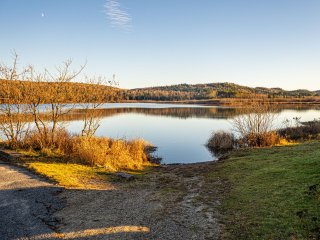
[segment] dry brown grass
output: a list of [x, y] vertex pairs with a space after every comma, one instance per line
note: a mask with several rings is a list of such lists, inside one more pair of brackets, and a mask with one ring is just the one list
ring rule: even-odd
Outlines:
[[111, 171], [128, 170], [143, 170], [145, 167], [153, 165], [149, 160], [150, 157], [146, 151], [146, 147], [150, 145], [150, 144], [141, 139], [133, 140], [129, 141], [121, 139], [114, 139], [99, 137], [85, 137], [75, 136], [67, 146], [70, 146], [63, 150], [66, 156], [72, 161], [92, 166], [102, 166]]
[[[35, 153], [39, 156], [59, 158], [61, 162], [83, 164], [83, 165], [105, 167], [108, 171], [137, 170], [143, 170], [145, 167], [155, 165], [150, 162], [151, 157], [149, 149], [151, 145], [142, 139], [127, 140], [123, 139], [113, 139], [105, 137], [93, 137], [73, 135], [64, 129], [60, 129], [56, 131], [52, 142], [47, 143], [37, 131], [30, 132], [23, 140], [21, 144], [24, 150]], [[45, 139], [51, 139], [51, 135], [49, 137]], [[52, 132], [48, 131], [48, 135]]]
[[[20, 145], [21, 145], [26, 149], [30, 149], [40, 151], [47, 151], [44, 149], [50, 150], [51, 148], [51, 150], [55, 149], [55, 150], [59, 149], [59, 150], [68, 148], [73, 137], [66, 129], [62, 128], [58, 128], [55, 132], [53, 138], [51, 129], [45, 129], [47, 130], [42, 129], [42, 134], [41, 134], [36, 130], [31, 131], [26, 134]], [[44, 130], [46, 133], [46, 137], [44, 137]]]
[[281, 137], [279, 136], [277, 132], [273, 131], [269, 131], [271, 132], [257, 133], [251, 133], [245, 136], [244, 138], [240, 139], [240, 146], [244, 144], [245, 146], [252, 147], [267, 147], [272, 146], [279, 145], [281, 141]]

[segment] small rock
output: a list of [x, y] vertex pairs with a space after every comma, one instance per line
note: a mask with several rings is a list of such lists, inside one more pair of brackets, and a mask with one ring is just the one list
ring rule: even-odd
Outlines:
[[135, 177], [131, 174], [130, 174], [123, 172], [119, 172], [115, 173], [116, 175], [117, 176], [124, 179], [129, 180], [133, 180], [134, 178]]

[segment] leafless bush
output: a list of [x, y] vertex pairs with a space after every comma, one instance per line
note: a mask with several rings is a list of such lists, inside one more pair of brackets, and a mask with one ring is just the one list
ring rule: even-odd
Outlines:
[[[73, 81], [77, 78], [84, 68], [84, 66], [80, 66], [78, 70], [71, 70], [72, 61], [68, 60], [60, 66], [56, 68], [55, 74], [47, 70], [43, 73], [37, 73], [33, 70], [29, 80], [35, 84], [29, 84], [30, 91], [32, 92], [26, 101], [30, 112], [33, 116], [36, 129], [39, 136], [37, 140], [41, 141], [41, 147], [50, 148], [55, 145], [56, 133], [59, 126], [58, 124], [61, 117], [69, 113], [74, 108], [75, 104], [68, 101], [76, 98], [76, 96], [71, 96], [73, 92], [69, 83]], [[40, 87], [42, 83], [50, 83], [50, 87], [45, 92]], [[43, 118], [44, 116], [49, 117], [49, 120]], [[43, 115], [44, 111], [47, 115]]]
[[[95, 111], [105, 102], [114, 100], [118, 97], [119, 93], [113, 86], [117, 85], [114, 79], [107, 81], [102, 77], [87, 77], [85, 83], [80, 83], [74, 84], [73, 82], [77, 80], [85, 65], [81, 66], [77, 70], [72, 69], [72, 61], [68, 60], [56, 68], [55, 72], [46, 69], [42, 72], [38, 72], [31, 66], [26, 67], [19, 72], [18, 69], [18, 55], [14, 53], [12, 65], [0, 64], [0, 79], [1, 83], [0, 100], [0, 134], [6, 138], [11, 146], [16, 148], [21, 143], [27, 145], [35, 149], [60, 149], [60, 145], [67, 144], [69, 138], [68, 134], [63, 128], [61, 124], [61, 120], [74, 109], [75, 105], [81, 103], [84, 107], [84, 125], [81, 132], [82, 136], [92, 137], [100, 125], [101, 116], [99, 111]], [[32, 118], [34, 124], [32, 132], [28, 133], [28, 121], [25, 121], [26, 117]], [[77, 91], [77, 89], [82, 89], [82, 91]], [[61, 142], [66, 139], [66, 143]]]
[[232, 122], [234, 129], [239, 135], [240, 141], [241, 146], [258, 147], [266, 146], [270, 146], [276, 144], [279, 138], [274, 130], [274, 122], [276, 115], [269, 106], [258, 105], [253, 108], [251, 113], [244, 114], [233, 119]]
[[106, 102], [105, 95], [105, 90], [99, 86], [101, 85], [108, 86], [116, 86], [117, 84], [114, 78], [108, 81], [106, 78], [100, 76], [98, 77], [86, 77], [86, 83], [91, 87], [85, 92], [87, 93], [82, 93], [81, 97], [85, 103], [81, 103], [83, 114], [83, 127], [81, 131], [81, 136], [91, 137], [95, 134], [100, 125], [101, 119], [101, 113], [96, 110], [100, 107]]
[[[29, 66], [25, 67], [21, 70], [18, 69], [18, 56], [15, 52], [13, 55], [13, 61], [12, 65], [0, 64], [0, 74], [1, 84], [2, 88], [0, 94], [0, 113], [1, 117], [0, 124], [0, 131], [6, 139], [10, 147], [14, 148], [18, 147], [21, 140], [28, 131], [28, 124], [23, 119], [23, 115], [26, 113], [27, 109], [25, 104], [21, 104], [25, 98], [24, 94], [25, 86], [24, 82], [16, 80], [22, 80], [28, 78], [32, 68], [33, 67]], [[13, 86], [13, 82], [16, 82], [18, 83]]]
[[234, 134], [230, 132], [220, 131], [216, 131], [218, 132], [213, 132], [207, 143], [207, 147], [213, 151], [216, 152], [225, 151], [233, 149], [235, 147], [236, 141]]

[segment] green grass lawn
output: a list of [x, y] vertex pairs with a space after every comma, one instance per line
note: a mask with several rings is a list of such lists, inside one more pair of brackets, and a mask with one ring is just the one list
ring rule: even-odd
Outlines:
[[231, 154], [230, 158], [218, 163], [216, 168], [211, 172], [207, 176], [208, 183], [217, 181], [219, 179], [227, 184], [222, 184], [221, 195], [221, 212], [224, 217], [225, 228], [223, 234], [223, 239], [320, 239], [320, 142], [310, 142], [292, 146], [265, 148], [238, 151]]

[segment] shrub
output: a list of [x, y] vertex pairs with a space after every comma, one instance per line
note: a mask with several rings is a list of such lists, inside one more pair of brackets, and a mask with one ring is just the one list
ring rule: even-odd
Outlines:
[[272, 146], [276, 145], [280, 143], [280, 137], [277, 132], [273, 131], [269, 131], [271, 132], [259, 133], [251, 133], [242, 138], [241, 141], [240, 140], [242, 146], [255, 147], [265, 147]]
[[236, 143], [236, 140], [233, 133], [229, 132], [221, 131], [216, 131], [218, 132], [213, 132], [207, 143], [207, 147], [212, 150], [216, 152], [225, 151], [233, 149]]
[[64, 149], [64, 151], [68, 157], [71, 161], [79, 163], [93, 166], [96, 165], [103, 165], [104, 162], [101, 156], [106, 156], [107, 152], [107, 150], [109, 147], [109, 139], [107, 138], [91, 138], [74, 136], [71, 141], [69, 145], [70, 147]]
[[281, 138], [277, 132], [275, 131], [274, 122], [276, 115], [270, 106], [265, 106], [257, 105], [252, 108], [253, 112], [239, 116], [233, 119], [232, 122], [235, 131], [239, 134], [239, 138], [238, 142], [240, 147], [265, 147], [277, 145], [281, 143]]
[[235, 131], [240, 134], [240, 137], [245, 138], [248, 136], [252, 136], [256, 138], [265, 137], [262, 135], [272, 132], [274, 129], [274, 121], [276, 118], [276, 114], [267, 106], [262, 106], [258, 105], [253, 108], [252, 107], [252, 112], [242, 115], [236, 117], [232, 120], [232, 124], [234, 128]]
[[47, 131], [47, 138], [43, 139], [43, 134], [38, 134], [40, 133], [36, 130], [31, 131], [27, 134], [26, 135], [22, 141], [22, 143], [23, 147], [27, 149], [31, 149], [45, 152], [49, 150], [58, 149], [60, 150], [68, 148], [70, 144], [72, 136], [67, 130], [63, 128], [60, 128], [55, 131], [54, 137], [52, 139], [52, 133], [49, 128]]
[[278, 130], [279, 135], [289, 140], [299, 140], [314, 139], [318, 139], [320, 135], [320, 121], [316, 120], [313, 121], [305, 122], [300, 123], [295, 126], [289, 126]]
[[122, 139], [112, 139], [104, 137], [92, 137], [71, 135], [68, 131], [63, 128], [55, 131], [54, 139], [51, 135], [45, 139], [53, 139], [54, 142], [48, 142], [42, 138], [43, 134], [38, 134], [38, 131], [32, 131], [23, 139], [23, 148], [32, 151], [36, 151], [45, 156], [50, 157], [60, 157], [62, 161], [65, 161], [93, 166], [100, 166], [108, 168], [109, 171], [128, 170], [141, 170], [147, 166], [153, 165], [150, 161], [151, 158], [149, 149], [152, 145], [141, 139], [139, 139], [129, 141]]
[[112, 139], [100, 137], [85, 137], [77, 136], [72, 139], [71, 147], [69, 149], [65, 149], [65, 151], [68, 156], [72, 161], [93, 166], [102, 166], [107, 168], [111, 171], [126, 170], [141, 170], [147, 166], [152, 165], [150, 161], [150, 157], [147, 152], [146, 148], [149, 144], [142, 140], [141, 139], [129, 141], [121, 139]]

